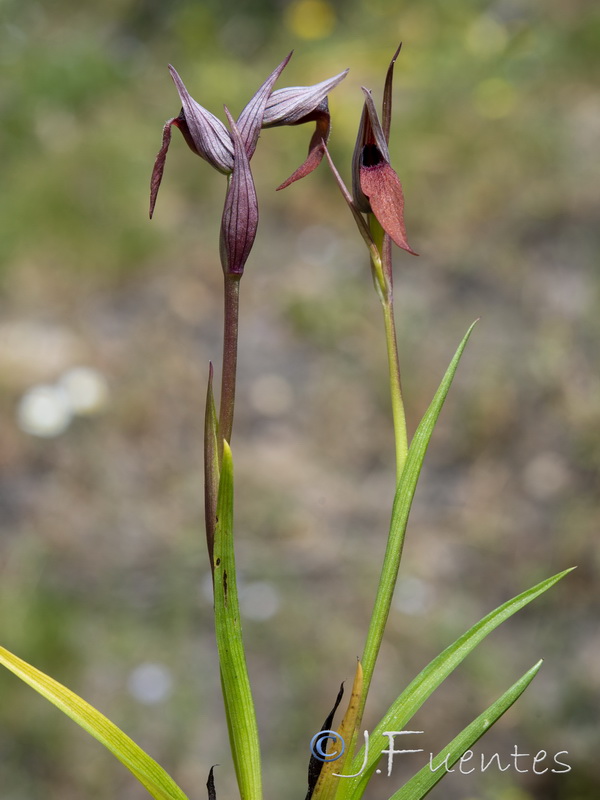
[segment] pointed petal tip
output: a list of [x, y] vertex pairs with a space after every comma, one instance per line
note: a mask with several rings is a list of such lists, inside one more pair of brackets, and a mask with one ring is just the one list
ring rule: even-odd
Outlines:
[[152, 219], [155, 207], [157, 196], [159, 190], [163, 175], [166, 158], [171, 139], [171, 126], [176, 123], [176, 117], [166, 121], [163, 130], [163, 134], [161, 147], [156, 157], [152, 173], [150, 187], [150, 197], [149, 218]]
[[397, 59], [399, 55], [403, 45], [403, 42], [401, 41], [398, 46], [392, 58], [390, 63], [393, 64]]
[[324, 147], [322, 143], [311, 149], [306, 159], [300, 167], [285, 181], [276, 188], [277, 191], [287, 188], [288, 186], [305, 177], [314, 171], [318, 167], [322, 160], [324, 153]]

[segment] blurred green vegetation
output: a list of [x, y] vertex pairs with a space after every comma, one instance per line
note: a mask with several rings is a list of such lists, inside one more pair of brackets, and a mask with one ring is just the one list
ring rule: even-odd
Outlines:
[[[576, 563], [578, 571], [483, 645], [424, 708], [416, 726], [428, 732], [427, 750], [441, 746], [541, 655], [547, 663], [523, 699], [481, 743], [482, 752], [569, 750], [570, 774], [454, 775], [430, 797], [506, 800], [589, 800], [598, 796], [598, 619], [600, 416], [599, 325], [600, 137], [600, 6], [588, 0], [275, 1], [45, 3], [2, 0], [0, 4], [0, 636], [2, 643], [95, 703], [164, 765], [193, 797], [202, 796], [209, 766], [216, 763], [218, 796], [236, 796], [219, 688], [202, 530], [201, 436], [206, 363], [219, 360], [220, 296], [218, 233], [224, 181], [174, 137], [153, 222], [147, 220], [148, 179], [164, 121], [180, 108], [165, 65], [174, 63], [195, 99], [220, 116], [225, 102], [235, 115], [289, 49], [296, 51], [279, 85], [310, 84], [350, 67], [350, 74], [332, 96], [332, 153], [347, 182], [364, 84], [380, 98], [385, 69], [400, 39], [404, 44], [395, 79], [391, 158], [405, 185], [408, 236], [420, 259], [397, 254], [396, 296], [407, 408], [413, 429], [469, 322], [482, 315], [432, 444], [408, 535], [403, 580], [374, 686], [368, 726], [428, 660], [486, 611], [544, 577]], [[249, 587], [266, 582], [280, 603], [267, 620], [264, 597], [244, 626], [264, 745], [267, 796], [294, 797], [303, 793], [310, 737], [321, 725], [341, 679], [350, 679], [364, 636], [384, 542], [393, 487], [393, 457], [381, 323], [361, 242], [326, 166], [280, 195], [272, 191], [303, 159], [311, 132], [304, 128], [264, 131], [253, 164], [261, 210], [260, 232], [243, 281], [240, 384], [235, 449], [239, 568]], [[110, 756], [13, 677], [0, 673], [0, 796], [3, 800], [143, 798], [145, 794]], [[36, 438], [18, 427], [18, 409], [24, 393], [83, 363], [105, 376], [110, 392], [102, 413], [78, 417], [56, 438]], [[138, 701], [131, 675], [143, 664], [159, 664], [172, 676], [174, 691], [155, 704]], [[380, 778], [369, 797], [388, 798], [404, 773]]]

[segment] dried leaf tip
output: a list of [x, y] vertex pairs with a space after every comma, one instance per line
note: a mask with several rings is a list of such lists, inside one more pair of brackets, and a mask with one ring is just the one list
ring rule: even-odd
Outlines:
[[218, 765], [213, 765], [210, 769], [208, 779], [206, 784], [208, 792], [208, 800], [216, 800], [216, 793], [214, 777], [214, 770], [215, 766], [220, 766]]

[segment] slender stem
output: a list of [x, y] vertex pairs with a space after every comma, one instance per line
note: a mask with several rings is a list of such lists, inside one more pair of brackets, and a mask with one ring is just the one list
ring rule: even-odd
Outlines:
[[[374, 216], [370, 215], [370, 230], [381, 258], [383, 285], [376, 280], [375, 285], [382, 304], [386, 339], [396, 458], [396, 486], [399, 487], [408, 452], [408, 441], [406, 419], [402, 394], [393, 300], [392, 266], [391, 261], [391, 242]], [[363, 687], [359, 703], [356, 729], [360, 727], [368, 693], [391, 605], [402, 551], [403, 533], [394, 522], [395, 518], [395, 507], [400, 494], [396, 491], [394, 510], [375, 601], [362, 657], [363, 677]], [[377, 278], [376, 265], [372, 264], [374, 278]]]
[[371, 258], [371, 264], [374, 277], [375, 287], [382, 304], [387, 348], [389, 377], [394, 431], [396, 458], [396, 475], [398, 484], [405, 463], [408, 450], [408, 440], [405, 413], [402, 392], [393, 301], [393, 287], [391, 241], [374, 215], [370, 213], [369, 218], [370, 231], [380, 256], [380, 262], [376, 265]]
[[[402, 551], [403, 533], [394, 522], [396, 516], [394, 507], [379, 583], [361, 662], [363, 667], [363, 687], [359, 703], [357, 730], [360, 725], [368, 693], [391, 605]], [[398, 486], [407, 459], [408, 447], [405, 412], [402, 397], [392, 295], [391, 290], [382, 300], [386, 336], [392, 405], [396, 452], [397, 479], [396, 484]], [[394, 506], [398, 501], [398, 492], [396, 492]]]
[[224, 325], [222, 375], [219, 420], [220, 440], [224, 439], [229, 443], [231, 439], [234, 415], [236, 380], [238, 340], [239, 294], [239, 288], [241, 275], [226, 273], [224, 277]]
[[406, 420], [402, 394], [396, 333], [393, 304], [391, 296], [386, 299], [382, 300], [387, 349], [392, 409], [396, 456], [396, 482], [399, 483], [408, 450], [408, 442]]

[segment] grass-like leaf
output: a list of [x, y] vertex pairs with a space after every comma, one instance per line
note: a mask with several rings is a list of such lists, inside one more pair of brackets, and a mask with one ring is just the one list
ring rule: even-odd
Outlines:
[[364, 707], [375, 664], [380, 647], [391, 604], [398, 573], [407, 523], [420, 472], [430, 439], [469, 337], [476, 323], [472, 323], [460, 344], [428, 409], [422, 419], [413, 437], [394, 499], [389, 535], [377, 592], [362, 660], [364, 672], [364, 687], [361, 705], [361, 714]]
[[205, 410], [204, 431], [205, 517], [205, 526], [209, 559], [212, 570], [218, 492], [219, 482], [219, 443], [218, 422], [213, 393], [213, 365], [209, 363], [209, 374]]
[[446, 775], [448, 771], [471, 747], [505, 712], [519, 697], [531, 682], [541, 667], [541, 659], [516, 682], [495, 702], [490, 706], [446, 746], [430, 763], [424, 767], [399, 790], [393, 794], [390, 800], [421, 800]]
[[214, 570], [215, 616], [216, 636], [220, 663], [223, 694], [233, 759], [242, 800], [260, 800], [262, 794], [259, 740], [254, 706], [248, 674], [242, 638], [233, 546], [233, 466], [231, 450], [224, 440], [217, 508], [217, 521], [215, 533], [213, 563]]
[[100, 742], [120, 761], [124, 764], [156, 800], [187, 800], [187, 797], [160, 765], [155, 761], [113, 723], [88, 703], [70, 690], [47, 675], [0, 646], [0, 663], [47, 699]]
[[[572, 570], [568, 569], [541, 582], [503, 604], [484, 617], [428, 664], [392, 704], [382, 719], [370, 734], [368, 760], [361, 775], [343, 782], [341, 796], [357, 800], [362, 796], [371, 777], [376, 768], [382, 752], [388, 741], [383, 735], [383, 731], [402, 730], [407, 723], [433, 692], [479, 643], [504, 621], [554, 585]], [[356, 774], [364, 763], [364, 747], [354, 759], [349, 774]]]

